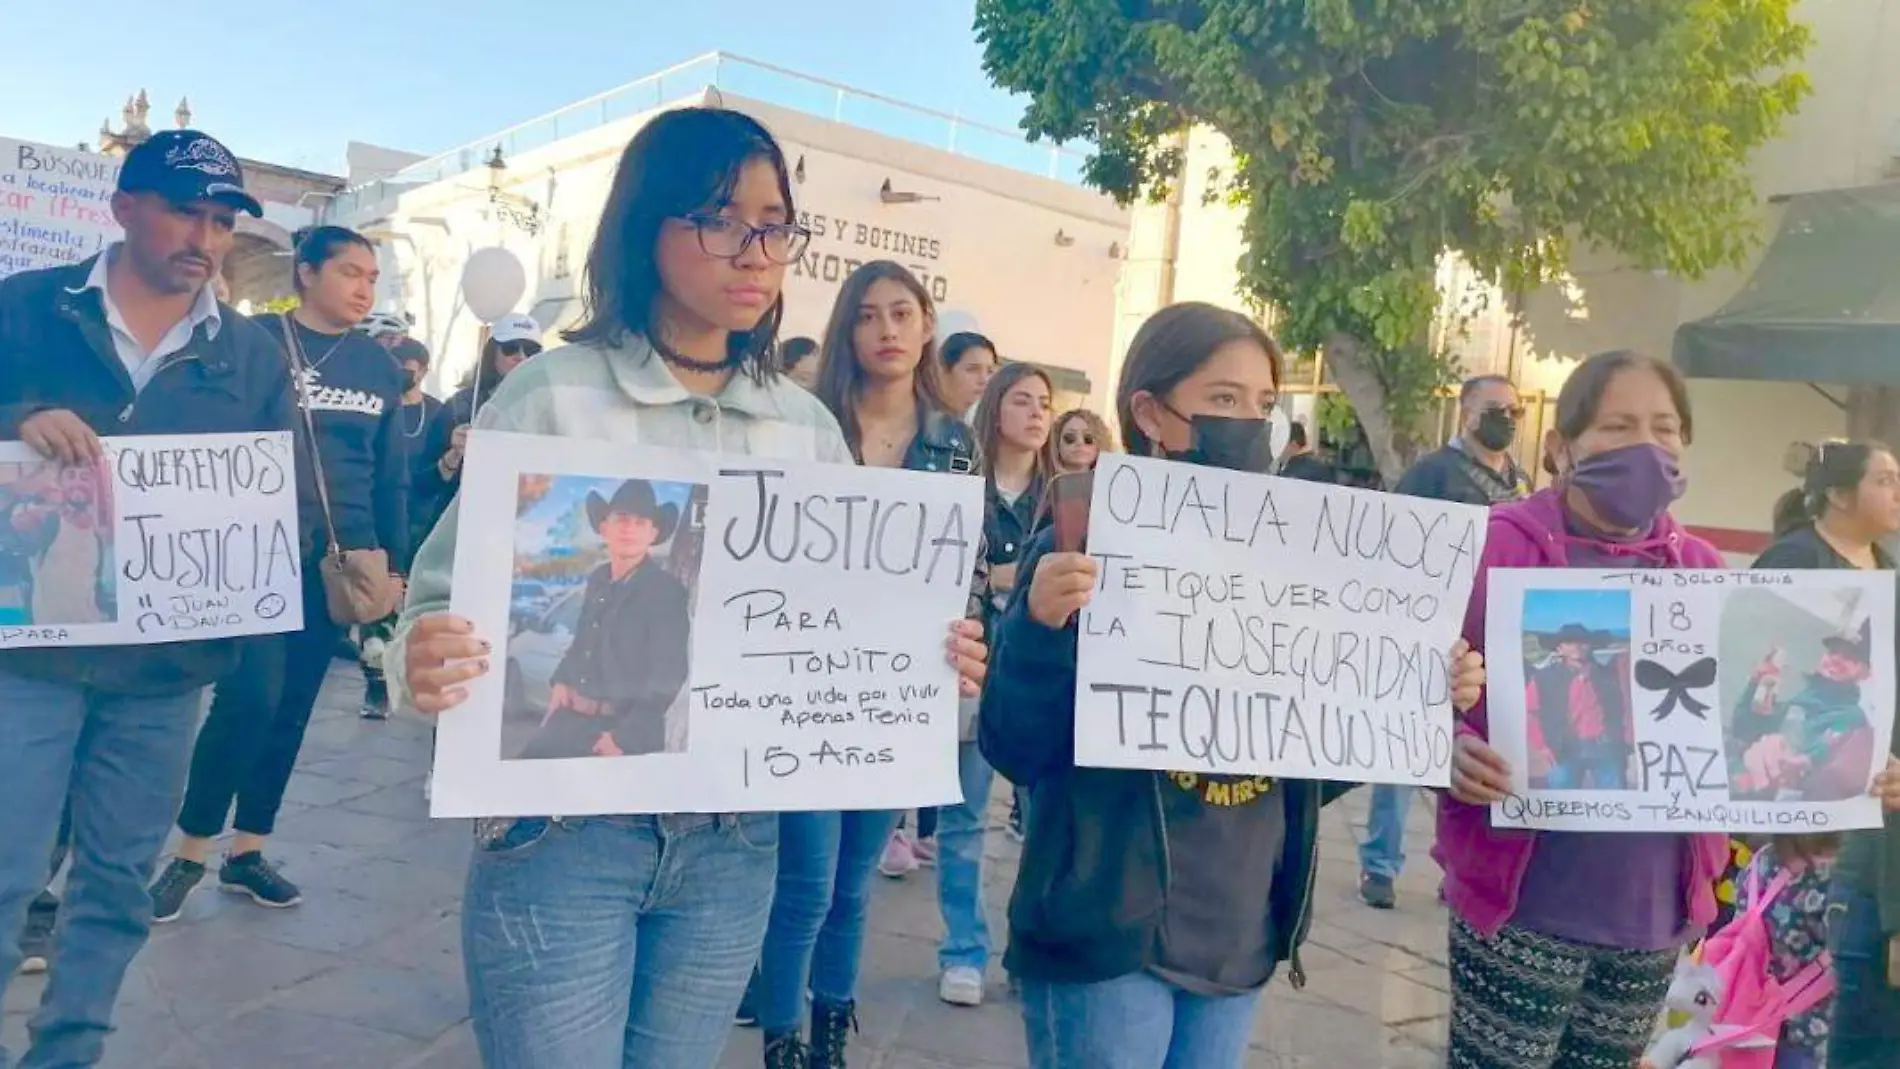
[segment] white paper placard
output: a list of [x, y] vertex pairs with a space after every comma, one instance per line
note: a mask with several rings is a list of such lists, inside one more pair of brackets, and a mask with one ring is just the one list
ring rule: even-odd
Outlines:
[[290, 432], [106, 438], [100, 464], [60, 468], [19, 442], [0, 443], [0, 648], [147, 644], [293, 631], [303, 626], [294, 456]]
[[1490, 572], [1487, 603], [1488, 730], [1490, 743], [1512, 767], [1513, 794], [1492, 808], [1494, 825], [1592, 831], [1811, 832], [1880, 826], [1880, 806], [1867, 792], [1890, 750], [1894, 704], [1894, 578], [1888, 571], [1610, 571], [1529, 569]]
[[120, 238], [123, 232], [112, 216], [110, 201], [115, 190], [121, 161], [101, 155], [0, 137], [0, 278], [26, 270], [78, 264]]
[[1078, 765], [1436, 785], [1448, 784], [1452, 731], [1448, 660], [1461, 628], [1485, 532], [1486, 510], [1470, 506], [1121, 455], [1104, 455], [1095, 472], [1087, 549], [1102, 565], [1100, 585], [1080, 621], [1075, 754]]
[[[472, 435], [461, 493], [452, 607], [495, 646], [491, 671], [471, 686], [467, 703], [440, 719], [432, 800], [435, 817], [905, 808], [959, 798], [957, 681], [944, 652], [950, 624], [964, 614], [982, 531], [982, 484], [973, 478], [478, 431]], [[629, 516], [650, 522], [650, 534], [622, 531]]]

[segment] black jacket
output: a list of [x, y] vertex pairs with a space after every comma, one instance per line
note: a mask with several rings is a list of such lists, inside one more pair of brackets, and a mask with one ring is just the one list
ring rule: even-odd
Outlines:
[[[690, 679], [691, 609], [687, 588], [657, 560], [650, 558], [617, 584], [607, 563], [595, 568], [585, 583], [583, 604], [572, 642], [552, 676], [551, 682], [574, 690], [580, 697], [606, 706], [597, 716], [556, 713], [549, 726], [561, 719], [578, 720], [582, 738], [590, 742], [604, 731], [613, 733], [624, 754], [664, 752], [665, 746], [665, 717]], [[540, 756], [586, 756], [588, 749], [570, 750]]]
[[[71, 409], [101, 436], [169, 435], [292, 430], [296, 420], [286, 358], [280, 346], [261, 328], [228, 306], [220, 306], [220, 327], [214, 338], [203, 325], [181, 351], [168, 356], [142, 392], [136, 392], [115, 348], [99, 291], [72, 292], [85, 285], [94, 263], [20, 273], [0, 281], [0, 440], [19, 441], [21, 424], [40, 410]], [[0, 671], [126, 695], [166, 695], [183, 693], [216, 680], [237, 663], [233, 639], [138, 646], [48, 648], [0, 651]], [[307, 462], [297, 449], [299, 468]]]
[[[1053, 546], [1053, 531], [1036, 533], [1022, 558], [1016, 588], [992, 638], [991, 667], [978, 720], [981, 752], [1009, 781], [1033, 790], [1027, 841], [1009, 909], [1011, 936], [1005, 964], [1012, 974], [1049, 982], [1094, 983], [1134, 973], [1145, 968], [1167, 900], [1170, 869], [1159, 772], [1074, 767], [1074, 726], [1077, 633], [1074, 624], [1060, 631], [1049, 630], [1029, 617], [1027, 599], [1037, 565]], [[1310, 928], [1320, 809], [1353, 785], [1309, 780], [1282, 780], [1288, 794], [1285, 848], [1266, 908], [1272, 912], [1275, 961], [1291, 961], [1290, 980], [1298, 987], [1306, 979], [1297, 953]]]
[[1514, 462], [1510, 462], [1502, 474], [1495, 472], [1475, 460], [1455, 445], [1447, 445], [1419, 459], [1401, 478], [1395, 489], [1397, 493], [1436, 500], [1484, 506], [1519, 500], [1529, 493], [1529, 480]]

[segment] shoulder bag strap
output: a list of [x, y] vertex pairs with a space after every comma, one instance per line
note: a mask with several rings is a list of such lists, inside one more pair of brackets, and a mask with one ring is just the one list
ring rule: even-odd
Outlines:
[[289, 360], [296, 403], [301, 416], [311, 458], [319, 503], [330, 545], [329, 554], [342, 553], [327, 487], [327, 481], [312, 417], [308, 405], [308, 397], [304, 371], [306, 362], [294, 320], [287, 312], [280, 316], [285, 340], [285, 350]]

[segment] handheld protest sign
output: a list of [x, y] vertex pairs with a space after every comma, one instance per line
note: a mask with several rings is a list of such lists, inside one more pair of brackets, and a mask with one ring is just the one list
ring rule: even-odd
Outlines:
[[459, 510], [452, 608], [495, 642], [494, 670], [469, 684], [469, 701], [439, 725], [432, 802], [434, 816], [502, 816], [909, 808], [957, 799], [958, 681], [943, 652], [948, 629], [965, 611], [983, 526], [982, 482], [974, 478], [479, 431], [472, 432]]
[[289, 432], [102, 438], [104, 457], [98, 464], [60, 467], [21, 443], [0, 443], [0, 647], [137, 645], [287, 632], [303, 627], [302, 585], [293, 448]]
[[1087, 549], [1102, 565], [1101, 585], [1079, 620], [1076, 763], [1090, 766], [1447, 786], [1453, 725], [1449, 657], [1460, 631], [1484, 537], [1487, 512], [1477, 507], [1123, 455], [1103, 455], [1094, 474]]
[[1859, 571], [1500, 570], [1490, 576], [1487, 618], [1489, 740], [1513, 769], [1513, 794], [1493, 807], [1494, 825], [1600, 831], [1815, 832], [1879, 826], [1880, 806], [1867, 793], [1890, 748], [1894, 703], [1894, 592], [1891, 574]]

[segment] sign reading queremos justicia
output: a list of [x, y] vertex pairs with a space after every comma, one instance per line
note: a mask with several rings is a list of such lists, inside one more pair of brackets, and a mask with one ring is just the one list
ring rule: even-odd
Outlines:
[[812, 242], [802, 259], [791, 266], [794, 276], [837, 285], [865, 262], [883, 259], [898, 261], [916, 275], [939, 306], [949, 300], [952, 286], [939, 267], [943, 251], [942, 240], [927, 233], [889, 228], [839, 215], [800, 211], [798, 221], [812, 231]]

